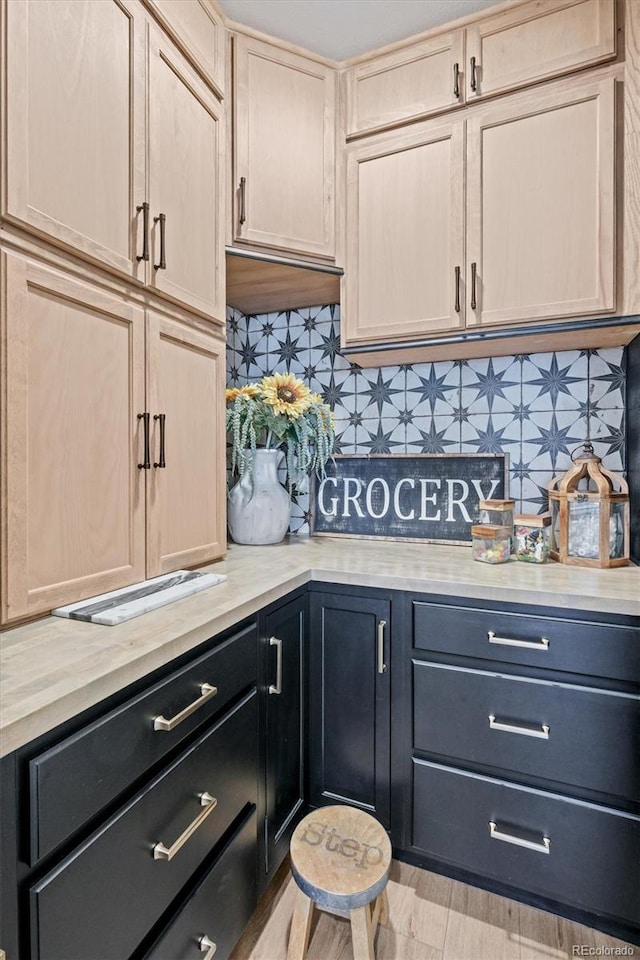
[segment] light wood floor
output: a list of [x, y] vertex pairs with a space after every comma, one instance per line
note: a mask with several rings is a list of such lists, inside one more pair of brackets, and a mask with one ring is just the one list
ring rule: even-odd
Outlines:
[[[388, 885], [390, 924], [379, 929], [376, 941], [376, 960], [568, 960], [581, 954], [572, 948], [625, 947], [629, 945], [589, 928], [394, 860]], [[286, 960], [286, 948], [296, 889], [295, 883], [285, 862], [264, 896], [230, 960]], [[316, 911], [307, 960], [352, 960], [349, 921]], [[632, 947], [630, 956], [640, 958], [640, 946]], [[586, 949], [581, 955], [590, 956]]]

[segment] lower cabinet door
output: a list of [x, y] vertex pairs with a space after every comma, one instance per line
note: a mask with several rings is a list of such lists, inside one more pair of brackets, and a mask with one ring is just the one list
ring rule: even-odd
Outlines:
[[174, 901], [247, 805], [257, 803], [257, 694], [255, 689], [94, 834], [87, 841], [30, 888], [32, 960], [123, 960], [131, 955]]
[[265, 704], [266, 748], [266, 829], [265, 872], [269, 874], [276, 869], [288, 851], [288, 840], [304, 801], [304, 750], [303, 667], [306, 597], [302, 597], [283, 605], [265, 618], [264, 642], [266, 655]]
[[593, 804], [414, 759], [412, 848], [435, 859], [559, 902], [637, 925], [640, 921], [640, 817]]
[[144, 957], [144, 960], [209, 960], [227, 960], [250, 917], [257, 903], [256, 860], [256, 816], [254, 812], [231, 841], [210, 871], [201, 879], [187, 901]]
[[390, 820], [390, 603], [384, 599], [313, 593], [311, 598], [309, 657], [309, 690], [310, 744], [309, 764], [310, 802], [314, 807], [340, 802], [352, 804], [370, 812], [387, 828]]

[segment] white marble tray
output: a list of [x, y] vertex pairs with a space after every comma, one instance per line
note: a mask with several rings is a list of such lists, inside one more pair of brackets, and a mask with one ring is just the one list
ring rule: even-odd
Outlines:
[[193, 571], [177, 571], [127, 587], [113, 591], [73, 604], [54, 609], [51, 614], [61, 617], [106, 625], [116, 625], [225, 581], [227, 576]]

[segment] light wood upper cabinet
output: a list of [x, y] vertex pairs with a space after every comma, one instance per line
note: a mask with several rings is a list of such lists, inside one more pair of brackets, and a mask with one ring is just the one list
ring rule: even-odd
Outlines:
[[103, 262], [131, 276], [141, 273], [136, 257], [136, 206], [144, 197], [144, 40], [142, 26], [126, 0], [29, 0], [9, 0], [6, 6], [7, 133], [6, 180], [4, 215], [97, 261]]
[[[149, 408], [151, 412], [151, 469], [148, 473], [147, 502], [148, 519], [147, 552], [148, 576], [154, 576], [187, 566], [205, 563], [222, 556], [226, 553], [225, 422], [225, 345], [223, 341], [178, 322], [150, 313], [148, 317], [148, 366]], [[155, 466], [161, 462], [161, 426], [158, 414], [165, 414], [165, 466]]]
[[148, 266], [149, 284], [159, 291], [207, 315], [223, 320], [225, 315], [224, 291], [223, 152], [223, 128], [219, 103], [159, 30], [151, 29], [149, 43], [149, 199], [151, 219], [151, 258]]
[[392, 124], [409, 121], [459, 104], [464, 101], [464, 31], [458, 30], [419, 42], [349, 68], [344, 75], [347, 114], [346, 127], [347, 136], [370, 132]]
[[238, 35], [234, 39], [234, 136], [233, 241], [315, 257], [330, 258], [334, 256], [335, 157], [335, 72], [332, 68], [264, 42]]
[[[140, 5], [130, 0], [7, 0], [7, 144], [5, 217], [94, 261], [105, 264], [217, 322], [224, 323], [224, 127], [221, 103]], [[165, 258], [160, 257], [160, 214], [164, 214]], [[200, 4], [194, 0], [184, 6], [183, 14]]]
[[468, 101], [556, 76], [615, 57], [616, 48], [615, 13], [614, 0], [533, 0], [531, 2], [478, 21], [466, 29], [466, 93]]
[[174, 41], [180, 45], [188, 55], [201, 74], [219, 97], [223, 96], [225, 84], [225, 29], [221, 18], [209, 0], [143, 0], [169, 33]]
[[564, 81], [549, 88], [504, 99], [469, 112], [467, 128], [467, 275], [470, 284], [472, 264], [476, 263], [476, 308], [468, 310], [467, 324], [482, 325], [584, 315], [615, 310], [615, 176], [614, 79], [595, 82]]
[[382, 134], [363, 143], [354, 143], [347, 147], [347, 200], [345, 276], [343, 282], [343, 340], [349, 344], [423, 337], [433, 332], [457, 330], [464, 326], [464, 293], [462, 286], [464, 271], [464, 183], [463, 179], [464, 123], [428, 121], [406, 130]]
[[100, 290], [11, 255], [2, 254], [6, 300], [3, 304], [6, 344], [3, 395], [11, 398], [10, 406], [3, 405], [3, 428], [6, 438], [2, 498], [2, 567], [5, 572], [2, 620], [28, 616], [145, 578], [144, 477], [137, 465], [143, 447], [136, 413], [144, 409], [144, 311]]
[[[2, 475], [0, 564], [6, 573], [0, 586], [2, 623], [23, 618], [183, 567], [209, 562], [223, 556], [226, 550], [225, 432], [224, 419], [225, 347], [224, 340], [153, 312], [146, 313], [125, 298], [5, 252], [1, 256], [4, 298], [2, 307], [4, 351], [1, 390], [12, 402], [2, 406], [0, 429], [6, 441]], [[149, 414], [149, 463], [146, 468], [144, 412]], [[159, 414], [164, 414], [165, 445], [162, 452]]]
[[[435, 333], [460, 329], [613, 312], [616, 306], [615, 233], [615, 81], [611, 78], [583, 82], [573, 78], [536, 91], [528, 91], [470, 109], [453, 122], [427, 121], [408, 129], [390, 132], [347, 145], [346, 253], [342, 317], [343, 345], [348, 346], [424, 339]], [[466, 182], [466, 211], [462, 207]]]

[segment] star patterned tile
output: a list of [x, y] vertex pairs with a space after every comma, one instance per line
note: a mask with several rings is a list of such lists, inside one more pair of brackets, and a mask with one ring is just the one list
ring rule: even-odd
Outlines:
[[486, 359], [463, 361], [461, 365], [461, 394], [464, 404], [468, 409], [470, 414], [501, 413], [510, 413], [521, 404], [521, 365], [512, 357], [499, 357]]
[[[319, 306], [248, 317], [230, 307], [227, 312], [227, 381], [230, 386], [256, 381], [267, 373], [291, 371], [327, 400], [334, 410], [337, 432], [336, 453], [405, 453], [508, 452], [510, 457], [510, 492], [520, 512], [541, 512], [547, 509], [547, 488], [553, 476], [564, 473], [571, 464], [570, 454], [590, 435], [596, 451], [608, 468], [620, 473], [625, 468], [625, 352], [623, 348], [563, 352], [373, 368], [362, 368], [340, 356], [340, 306]], [[308, 533], [308, 493], [297, 491], [292, 512], [292, 531]]]
[[533, 355], [525, 360], [522, 366], [523, 402], [528, 404], [531, 410], [577, 410], [588, 398], [588, 354], [584, 351], [567, 351], [562, 353], [554, 353]]

